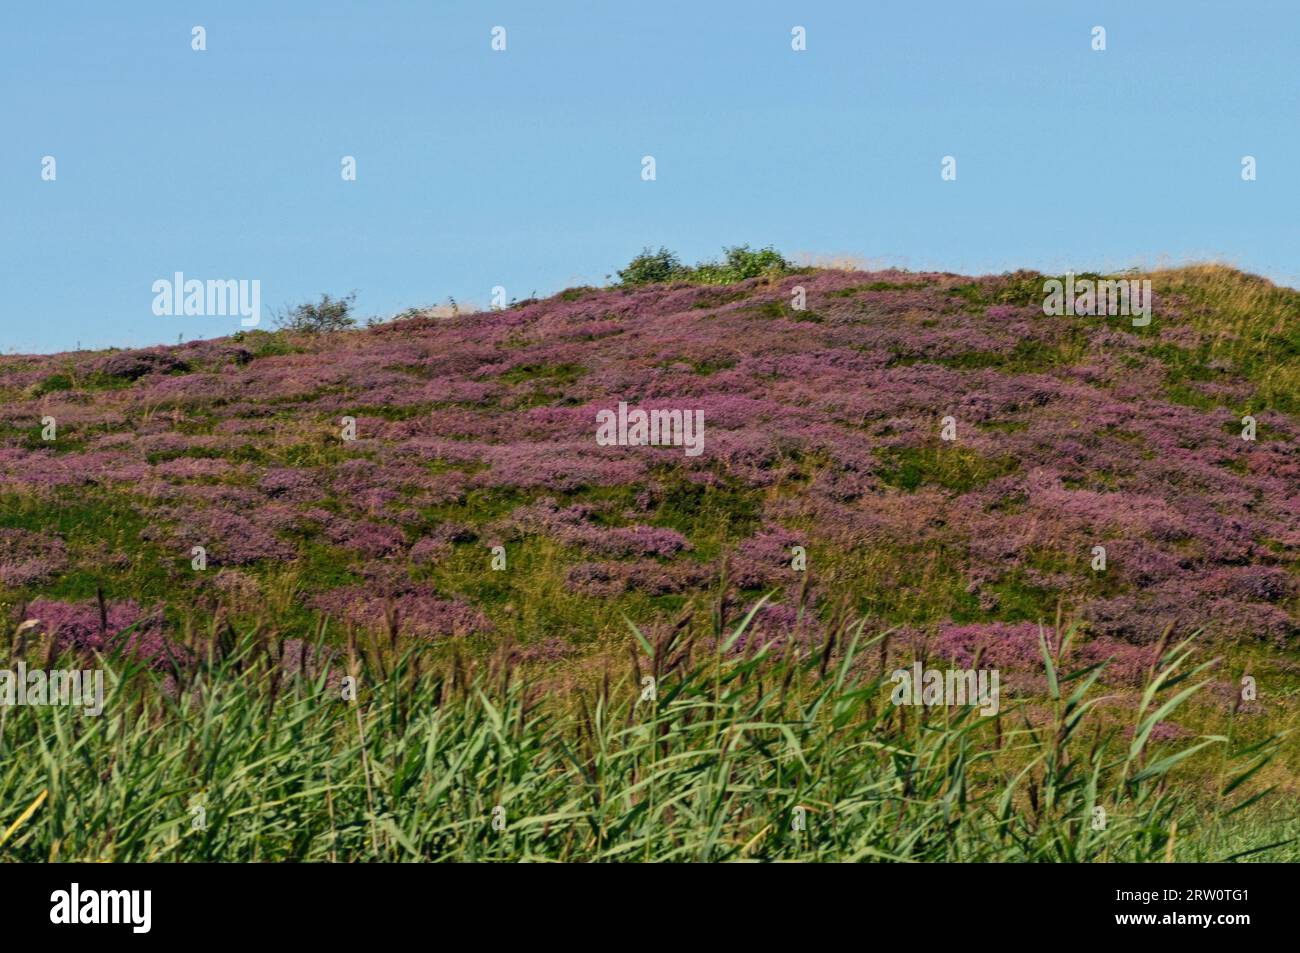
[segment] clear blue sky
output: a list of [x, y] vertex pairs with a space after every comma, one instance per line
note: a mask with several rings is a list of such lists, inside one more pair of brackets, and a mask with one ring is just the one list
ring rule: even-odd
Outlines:
[[[486, 306], [494, 284], [519, 298], [604, 279], [646, 244], [669, 246], [690, 262], [739, 243], [973, 273], [1014, 269], [1110, 268], [1215, 257], [1300, 286], [1300, 5], [1293, 1], [950, 2], [609, 2], [109, 2], [9, 5], [0, 38], [0, 350], [24, 352], [172, 342], [235, 332], [237, 318], [155, 317], [151, 283], [166, 276], [261, 279], [264, 309], [355, 288], [362, 317], [455, 298]], [[1258, 181], [1241, 181], [1241, 156], [1257, 157]], [[807, 52], [790, 50], [792, 26], [807, 27]], [[957, 157], [957, 181], [940, 180], [942, 156]], [[641, 181], [641, 157], [655, 156], [658, 181]], [[507, 51], [490, 50], [492, 26], [507, 28]], [[357, 182], [341, 180], [342, 156], [356, 156]], [[56, 157], [57, 181], [40, 180], [42, 156]], [[192, 26], [206, 27], [207, 51], [191, 51]], [[1107, 51], [1090, 50], [1093, 26], [1106, 27]]]

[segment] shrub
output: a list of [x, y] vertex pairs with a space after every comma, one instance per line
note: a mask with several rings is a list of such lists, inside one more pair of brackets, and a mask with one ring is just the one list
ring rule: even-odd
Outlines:
[[623, 269], [618, 272], [619, 277], [625, 285], [639, 285], [664, 282], [683, 277], [691, 271], [683, 265], [674, 253], [661, 246], [657, 252], [652, 251], [648, 246]]
[[104, 377], [133, 381], [151, 373], [182, 373], [189, 370], [189, 365], [169, 352], [159, 349], [155, 350], [125, 351], [109, 355], [95, 362], [92, 366], [92, 371]]
[[709, 284], [729, 284], [768, 274], [782, 274], [790, 268], [789, 264], [782, 255], [770, 246], [755, 251], [747, 245], [724, 248], [724, 262], [704, 262], [697, 265], [692, 274], [693, 281]]
[[355, 319], [350, 315], [355, 302], [356, 291], [345, 296], [334, 298], [327, 294], [322, 294], [319, 303], [307, 302], [299, 305], [277, 316], [276, 322], [279, 327], [287, 330], [314, 333], [327, 333], [346, 329], [355, 325]]
[[780, 253], [770, 246], [755, 250], [748, 245], [724, 248], [724, 262], [701, 262], [693, 268], [682, 265], [676, 255], [663, 247], [653, 253], [648, 246], [622, 270], [617, 272], [624, 285], [640, 285], [678, 280], [684, 280], [707, 284], [729, 284], [764, 275], [781, 274], [790, 269], [790, 264]]

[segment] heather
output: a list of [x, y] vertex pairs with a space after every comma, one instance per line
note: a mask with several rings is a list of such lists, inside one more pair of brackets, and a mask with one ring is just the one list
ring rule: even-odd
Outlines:
[[[1153, 273], [1154, 320], [1141, 328], [1122, 318], [1043, 315], [1043, 276], [800, 269], [744, 247], [692, 269], [652, 251], [616, 287], [575, 289], [494, 312], [422, 314], [353, 330], [333, 318], [170, 348], [0, 358], [0, 599], [5, 625], [29, 627], [32, 651], [123, 652], [158, 678], [198, 679], [193, 633], [211, 625], [336, 654], [352, 641], [451, 662], [508, 656], [567, 686], [584, 685], [629, 653], [628, 618], [648, 633], [668, 632], [687, 613], [687, 636], [771, 596], [727, 654], [743, 667], [760, 651], [811, 653], [850, 619], [881, 637], [870, 651], [891, 666], [916, 658], [1005, 669], [1008, 698], [1033, 707], [1051, 695], [1039, 643], [1040, 625], [1074, 624], [1073, 663], [1099, 668], [1097, 719], [1121, 732], [1168, 648], [1193, 635], [1205, 661], [1220, 659], [1205, 688], [1152, 731], [1160, 742], [1233, 735], [1254, 745], [1295, 726], [1300, 613], [1300, 294], [1224, 267], [1198, 266]], [[678, 447], [596, 445], [595, 414], [623, 402], [647, 409], [701, 409], [705, 452], [690, 458]], [[1179, 764], [1190, 789], [1211, 804], [1217, 766], [1204, 752]], [[1276, 763], [1247, 783], [1292, 785], [1300, 755], [1287, 740]], [[1237, 698], [1245, 675], [1260, 682], [1258, 700]], [[1241, 439], [1244, 416], [1256, 421], [1256, 440]], [[57, 439], [42, 439], [45, 417], [57, 421]], [[340, 298], [313, 307], [336, 317]]]
[[[254, 332], [172, 348], [0, 359], [0, 596], [13, 608], [32, 598], [90, 599], [101, 585], [112, 598], [162, 604], [173, 629], [192, 605], [221, 605], [217, 571], [238, 568], [266, 592], [293, 576], [292, 621], [312, 627], [327, 604], [336, 620], [375, 618], [357, 589], [376, 567], [393, 566], [439, 599], [464, 603], [519, 640], [614, 634], [625, 610], [645, 619], [677, 610], [725, 571], [732, 601], [775, 588], [786, 603], [807, 582], [814, 616], [846, 594], [856, 611], [895, 626], [994, 625], [1042, 621], [1061, 604], [1096, 637], [1137, 644], [1202, 627], [1215, 640], [1288, 646], [1297, 632], [1296, 546], [1300, 541], [1300, 471], [1296, 415], [1286, 395], [1297, 294], [1228, 270], [1199, 267], [1155, 275], [1157, 320], [1144, 329], [1113, 318], [1043, 316], [1040, 276], [1023, 273], [974, 279], [937, 273], [784, 271], [766, 264], [758, 275], [718, 287], [693, 280], [584, 290], [500, 311], [402, 320], [345, 333]], [[646, 407], [699, 407], [707, 423], [706, 452], [696, 459], [659, 447], [598, 447], [593, 440], [594, 412], [623, 400]], [[544, 631], [525, 631], [510, 613], [543, 575], [566, 594]], [[509, 569], [487, 569], [494, 545], [505, 546]], [[1244, 414], [1258, 420], [1258, 440], [1239, 439]], [[793, 546], [807, 549], [807, 575], [791, 569]], [[191, 569], [192, 547], [205, 547], [209, 571]], [[57, 440], [40, 439], [44, 416], [58, 421]], [[1106, 547], [1106, 571], [1090, 569], [1094, 546]], [[340, 439], [343, 417], [356, 419], [356, 441]], [[941, 419], [953, 418], [957, 440], [940, 440]], [[795, 286], [805, 289], [807, 309], [791, 307]]]

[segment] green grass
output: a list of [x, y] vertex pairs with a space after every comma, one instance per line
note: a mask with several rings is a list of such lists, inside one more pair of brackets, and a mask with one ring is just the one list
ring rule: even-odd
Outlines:
[[[201, 664], [169, 692], [161, 675], [108, 656], [105, 713], [96, 719], [64, 706], [0, 708], [0, 861], [703, 861], [778, 860], [1146, 862], [1184, 855], [1216, 860], [1292, 839], [1297, 822], [1280, 804], [1273, 815], [1242, 815], [1259, 793], [1253, 781], [1274, 755], [1275, 738], [1245, 744], [1219, 733], [1159, 746], [1148, 739], [1153, 726], [1181, 709], [1205, 675], [1187, 643], [1170, 649], [1129, 717], [1133, 740], [1098, 718], [1098, 669], [1067, 671], [1071, 630], [1042, 645], [1050, 692], [1039, 704], [1005, 699], [996, 716], [969, 707], [896, 708], [881, 653], [885, 633], [870, 633], [862, 623], [840, 626], [824, 646], [728, 652], [748, 618], [701, 633], [684, 624], [649, 637], [634, 628], [624, 642], [624, 666], [556, 681], [514, 663], [508, 650], [469, 660], [454, 646], [396, 647], [364, 640], [338, 655], [333, 670], [285, 670], [276, 638], [260, 628], [236, 635], [217, 626], [190, 635]], [[1206, 810], [1171, 781], [1196, 757], [1218, 764], [1214, 808]], [[1264, 859], [1295, 858], [1294, 845], [1287, 843], [1248, 855]], [[345, 698], [343, 674], [355, 678], [355, 698]]]
[[1206, 379], [1214, 375], [1207, 365], [1215, 362], [1229, 366], [1255, 384], [1254, 409], [1270, 408], [1290, 414], [1300, 411], [1300, 292], [1221, 265], [1196, 265], [1152, 274], [1154, 292], [1201, 332], [1203, 340], [1180, 356], [1164, 351], [1161, 358], [1173, 359], [1168, 386], [1173, 398], [1196, 404], [1196, 391], [1186, 382]]
[[877, 281], [827, 292], [826, 296], [831, 298], [846, 297], [853, 297], [863, 292], [876, 292], [898, 290], [908, 290], [926, 288], [932, 283], [926, 279], [921, 281], [901, 283], [882, 281]]
[[[74, 492], [64, 491], [51, 501], [18, 494], [0, 494], [0, 527], [55, 534], [66, 542], [73, 567], [39, 589], [43, 599], [92, 599], [101, 585], [115, 598], [135, 598], [143, 602], [165, 601], [174, 591], [180, 565], [188, 566], [189, 554], [168, 554], [155, 544], [143, 542], [139, 535], [148, 525], [126, 495], [80, 490]], [[132, 559], [120, 563], [99, 558], [103, 553], [132, 553]]]
[[933, 485], [957, 493], [963, 493], [1016, 470], [1017, 464], [1014, 458], [988, 458], [972, 450], [946, 444], [941, 446], [883, 448], [876, 452], [881, 461], [880, 479], [886, 484], [908, 491], [914, 491], [924, 485]]

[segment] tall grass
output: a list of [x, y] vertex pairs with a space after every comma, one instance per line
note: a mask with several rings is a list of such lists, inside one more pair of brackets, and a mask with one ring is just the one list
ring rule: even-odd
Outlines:
[[[987, 718], [972, 708], [901, 708], [890, 703], [886, 633], [869, 633], [864, 622], [835, 625], [821, 647], [739, 647], [752, 612], [734, 630], [693, 633], [685, 622], [651, 636], [633, 628], [625, 669], [569, 681], [514, 664], [508, 645], [488, 658], [351, 638], [329, 663], [292, 659], [284, 644], [256, 629], [238, 636], [216, 623], [189, 647], [198, 659], [169, 673], [145, 670], [119, 653], [99, 660], [108, 672], [105, 711], [98, 719], [61, 706], [0, 709], [0, 860], [210, 861], [531, 860], [582, 861], [1149, 861], [1166, 859], [1197, 826], [1197, 812], [1169, 778], [1183, 760], [1217, 748], [1222, 755], [1220, 815], [1254, 802], [1250, 778], [1272, 756], [1268, 743], [1234, 754], [1223, 736], [1204, 737], [1177, 748], [1152, 745], [1150, 733], [1200, 686], [1188, 643], [1171, 648], [1152, 672], [1129, 736], [1097, 720], [1099, 667], [1063, 672], [1071, 630], [1047, 633], [1042, 640], [1047, 703], [1012, 702]], [[86, 662], [45, 658], [48, 668]]]
[[1196, 356], [1204, 361], [1227, 361], [1257, 385], [1257, 404], [1290, 413], [1300, 411], [1300, 302], [1300, 291], [1219, 264], [1197, 264], [1150, 274], [1157, 294], [1173, 294], [1190, 306], [1185, 316], [1206, 337]]

